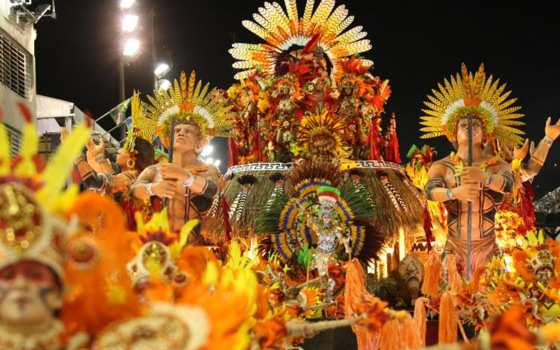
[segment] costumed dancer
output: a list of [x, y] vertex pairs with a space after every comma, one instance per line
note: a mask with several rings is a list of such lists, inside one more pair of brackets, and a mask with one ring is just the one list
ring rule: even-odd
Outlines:
[[342, 221], [337, 212], [336, 204], [340, 199], [340, 192], [337, 188], [330, 186], [322, 186], [317, 189], [317, 195], [319, 204], [314, 213], [310, 215], [304, 208], [307, 224], [317, 233], [317, 245], [314, 257], [314, 266], [317, 270], [320, 277], [324, 283], [328, 300], [332, 300], [334, 296], [335, 281], [329, 277], [329, 266], [337, 260], [336, 254], [337, 250], [340, 246], [344, 247], [344, 252], [348, 257], [352, 256], [351, 241], [351, 230], [347, 223]]
[[6, 128], [0, 123], [0, 349], [21, 350], [48, 350], [75, 349], [75, 347], [67, 347], [63, 338], [65, 328], [58, 315], [62, 307], [65, 281], [63, 270], [65, 241], [72, 232], [72, 226], [59, 217], [78, 192], [74, 186], [64, 191], [66, 180], [72, 169], [73, 162], [79, 155], [80, 151], [89, 137], [89, 129], [83, 125], [78, 126], [59, 147], [57, 152], [46, 166], [38, 155], [38, 135], [29, 110], [21, 103], [19, 107], [26, 121], [23, 131], [21, 153], [14, 159], [10, 159], [10, 145]]
[[461, 73], [444, 80], [444, 85], [439, 84], [439, 90], [424, 103], [427, 108], [422, 110], [425, 114], [421, 119], [423, 138], [446, 136], [458, 151], [436, 162], [430, 168], [425, 189], [428, 199], [445, 203], [448, 214], [447, 220], [448, 234], [445, 251], [456, 255], [467, 278], [479, 267], [484, 265], [496, 251], [494, 214], [504, 199], [504, 194], [512, 193], [513, 179], [510, 165], [498, 156], [491, 157], [484, 150], [484, 144], [490, 137], [494, 137], [502, 144], [520, 144], [522, 131], [514, 127], [522, 123], [518, 119], [524, 115], [517, 113], [521, 107], [514, 105], [516, 99], [508, 99], [509, 92], [504, 92], [505, 86], [491, 76], [487, 77], [482, 64], [475, 74], [469, 72], [463, 63]]
[[[181, 72], [180, 82], [175, 81], [173, 86], [168, 92], [159, 92], [153, 97], [149, 97], [150, 104], [148, 108], [149, 116], [158, 120], [158, 135], [163, 143], [169, 150], [171, 162], [157, 164], [146, 168], [140, 175], [132, 190], [134, 197], [145, 202], [152, 198], [167, 199], [170, 225], [173, 232], [179, 232], [182, 226], [191, 219], [200, 219], [209, 209], [218, 190], [220, 172], [215, 166], [205, 164], [199, 160], [198, 156], [208, 141], [208, 137], [224, 134], [228, 127], [226, 119], [228, 109], [221, 106], [213, 101], [208, 92], [208, 83], [203, 88], [201, 81], [196, 82], [196, 76], [193, 71], [187, 81], [187, 74]], [[201, 241], [200, 231], [190, 236], [195, 240]]]
[[86, 157], [80, 157], [76, 163], [82, 180], [82, 184], [85, 188], [110, 195], [122, 206], [126, 213], [129, 227], [134, 230], [134, 212], [142, 208], [142, 203], [134, 203], [130, 195], [130, 188], [140, 173], [147, 167], [154, 163], [154, 149], [151, 142], [155, 136], [157, 121], [144, 115], [144, 107], [139, 95], [136, 91], [131, 99], [132, 125], [127, 134], [123, 147], [118, 150], [115, 169], [106, 156], [105, 142], [101, 138], [97, 144], [92, 138], [88, 143]]

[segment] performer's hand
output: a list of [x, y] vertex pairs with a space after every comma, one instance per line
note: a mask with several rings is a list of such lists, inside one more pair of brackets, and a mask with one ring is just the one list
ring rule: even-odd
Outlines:
[[181, 184], [183, 182], [191, 176], [191, 172], [175, 164], [163, 164], [160, 169], [160, 172], [163, 178], [167, 180], [173, 180]]
[[102, 169], [100, 165], [100, 159], [104, 157], [105, 151], [105, 144], [102, 138], [99, 144], [96, 144], [92, 137], [90, 138], [86, 145], [86, 159], [92, 168], [97, 172], [102, 172]]
[[152, 186], [152, 190], [153, 194], [160, 198], [167, 198], [171, 199], [175, 196], [176, 192], [176, 183], [173, 181], [168, 181], [164, 180], [153, 184]]
[[131, 183], [131, 181], [129, 177], [123, 174], [120, 174], [112, 177], [112, 191], [113, 193], [126, 192], [130, 189]]
[[527, 138], [523, 144], [522, 147], [518, 148], [519, 147], [515, 147], [513, 153], [513, 159], [515, 159], [521, 161], [526, 157], [529, 150], [529, 139]]
[[98, 144], [96, 144], [93, 138], [90, 138], [86, 145], [88, 155], [90, 155], [94, 158], [105, 153], [105, 142], [102, 138], [100, 139]]
[[560, 134], [560, 117], [558, 120], [555, 124], [551, 124], [552, 120], [549, 116], [546, 121], [545, 130], [545, 135], [550, 139], [554, 141]]
[[471, 166], [469, 167], [464, 167], [462, 172], [461, 175], [461, 183], [478, 183], [479, 185], [485, 182], [486, 178], [486, 173], [479, 168], [481, 167], [475, 166]]
[[479, 183], [464, 183], [459, 186], [452, 189], [453, 197], [461, 201], [469, 201], [471, 202], [476, 200], [480, 195], [481, 188]]

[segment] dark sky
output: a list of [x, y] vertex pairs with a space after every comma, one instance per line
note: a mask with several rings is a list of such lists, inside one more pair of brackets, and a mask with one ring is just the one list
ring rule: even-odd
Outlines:
[[[418, 119], [422, 100], [439, 81], [460, 69], [460, 62], [465, 62], [473, 71], [481, 61], [485, 63], [487, 71], [506, 82], [526, 114], [526, 132], [534, 141], [542, 138], [546, 116], [560, 117], [560, 44], [560, 28], [552, 2], [538, 1], [387, 1], [360, 0], [356, 1], [342, 1], [356, 18], [353, 25], [363, 25], [373, 44], [373, 50], [364, 55], [375, 61], [374, 74], [390, 80], [393, 92], [385, 110], [397, 113], [401, 152], [405, 154], [412, 143], [419, 143]], [[38, 35], [36, 45], [38, 93], [73, 101], [82, 109], [99, 116], [116, 104], [118, 99], [117, 64], [119, 52], [119, 17], [118, 0], [59, 0], [57, 4], [58, 20], [43, 19], [37, 27]], [[141, 36], [144, 52], [126, 67], [127, 95], [134, 88], [149, 94], [153, 86], [151, 57], [149, 7], [156, 6], [155, 28], [157, 53], [172, 58], [173, 68], [170, 77], [177, 77], [179, 70], [196, 69], [199, 77], [215, 86], [226, 88], [233, 82], [232, 58], [227, 51], [234, 41], [260, 43], [258, 38], [243, 28], [240, 21], [250, 17], [264, 1], [231, 1], [139, 0], [141, 7], [137, 10], [143, 19]], [[537, 189], [540, 194], [557, 186], [560, 173], [560, 142], [556, 142], [544, 170], [536, 180]], [[438, 140], [427, 140], [444, 155], [449, 149], [444, 139]], [[305, 2], [301, 0], [298, 4], [301, 14]]]

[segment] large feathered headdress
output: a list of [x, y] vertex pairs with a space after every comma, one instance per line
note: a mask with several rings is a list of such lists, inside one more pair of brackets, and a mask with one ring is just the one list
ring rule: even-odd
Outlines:
[[181, 72], [179, 81], [175, 80], [172, 87], [166, 91], [157, 91], [154, 96], [148, 96], [148, 118], [158, 120], [158, 135], [167, 146], [170, 130], [173, 119], [176, 123], [185, 122], [190, 122], [196, 124], [200, 129], [202, 136], [223, 136], [227, 135], [229, 128], [228, 114], [229, 108], [220, 104], [217, 99], [212, 98], [212, 92], [209, 92], [209, 82], [203, 86], [202, 81], [196, 81], [196, 74], [193, 70], [188, 80], [185, 72]]
[[[294, 46], [304, 48], [312, 41], [317, 41], [316, 45], [324, 51], [336, 71], [342, 58], [369, 51], [372, 47], [361, 25], [346, 31], [352, 23], [355, 16], [348, 16], [348, 11], [343, 4], [335, 8], [335, 0], [322, 0], [314, 12], [314, 0], [307, 0], [302, 19], [299, 17], [296, 0], [285, 0], [286, 11], [276, 2], [271, 3], [265, 2], [264, 7], [259, 7], [258, 12], [253, 14], [254, 21], [246, 20], [242, 22], [243, 26], [264, 40], [266, 42], [260, 44], [234, 43], [229, 52], [238, 61], [233, 64], [234, 68], [243, 70], [235, 75], [235, 79], [242, 80], [250, 75], [258, 69], [262, 69], [265, 74], [274, 74], [276, 65], [280, 56]], [[361, 60], [366, 66], [370, 66], [373, 62], [366, 60]]]
[[135, 145], [135, 141], [137, 137], [141, 138], [151, 143], [156, 134], [158, 119], [151, 115], [147, 115], [145, 112], [145, 105], [140, 98], [140, 94], [138, 91], [134, 91], [131, 100], [131, 113], [132, 125], [128, 131], [124, 146], [128, 150], [130, 151], [134, 150]]
[[86, 125], [78, 125], [70, 135], [66, 137], [48, 163], [44, 164], [39, 154], [39, 136], [30, 111], [23, 103], [18, 105], [25, 122], [22, 132], [22, 143], [20, 152], [14, 159], [9, 155], [10, 145], [6, 126], [0, 121], [0, 269], [23, 260], [33, 260], [49, 266], [57, 275], [62, 276], [62, 265], [64, 261], [63, 246], [66, 239], [72, 232], [72, 227], [57, 218], [55, 214], [61, 214], [72, 204], [78, 193], [77, 185], [65, 189], [68, 176], [71, 172], [74, 160], [79, 156], [83, 147], [89, 138], [90, 130]]
[[509, 98], [511, 91], [504, 92], [507, 86], [491, 76], [487, 77], [482, 63], [475, 75], [468, 71], [466, 65], [462, 64], [461, 73], [444, 80], [444, 84], [438, 83], [439, 90], [432, 89], [432, 95], [428, 95], [428, 100], [423, 103], [427, 108], [421, 110], [426, 114], [421, 119], [421, 123], [424, 127], [420, 129], [424, 133], [421, 138], [430, 138], [444, 135], [453, 142], [456, 138], [456, 129], [458, 120], [469, 115], [475, 116], [483, 122], [486, 133], [492, 135], [502, 144], [515, 144], [520, 143], [523, 132], [516, 127], [525, 123], [517, 120], [525, 115], [517, 113], [522, 107], [515, 106], [516, 98]]

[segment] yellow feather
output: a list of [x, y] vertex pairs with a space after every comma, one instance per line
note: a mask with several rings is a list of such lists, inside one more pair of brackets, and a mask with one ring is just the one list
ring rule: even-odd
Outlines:
[[193, 70], [190, 75], [187, 87], [188, 87], [187, 96], [185, 100], [187, 101], [191, 101], [192, 103], [193, 94], [193, 90], [195, 86], [196, 78], [196, 72]]
[[0, 122], [0, 176], [6, 175], [10, 170], [11, 157], [10, 152], [10, 145], [8, 133], [6, 128], [4, 124]]
[[207, 265], [206, 269], [203, 276], [203, 283], [209, 286], [213, 286], [217, 284], [218, 280], [219, 273], [217, 264], [213, 261], [210, 261]]
[[35, 165], [33, 161], [33, 156], [37, 155], [38, 147], [38, 142], [39, 140], [36, 126], [32, 123], [25, 123], [22, 132], [22, 148], [20, 152], [20, 155], [22, 158], [21, 162], [16, 166], [15, 172], [17, 176], [27, 177], [31, 177], [35, 176], [37, 171]]
[[181, 228], [180, 235], [180, 239], [179, 244], [180, 242], [180, 247], [182, 248], [187, 244], [188, 240], [188, 238], [191, 232], [200, 222], [200, 220], [192, 219], [194, 220], [190, 220]]
[[52, 212], [67, 212], [72, 206], [79, 194], [79, 186], [73, 183], [69, 188], [61, 193], [59, 197], [55, 199], [55, 203], [51, 209]]
[[314, 6], [314, 0], [307, 0], [305, 5], [303, 17], [302, 21], [303, 27], [304, 32], [307, 32], [309, 29]]
[[287, 10], [287, 14], [290, 21], [297, 22], [299, 19], [298, 11], [297, 6], [297, 1], [295, 0], [285, 0], [285, 5]]
[[56, 205], [55, 199], [59, 195], [64, 186], [68, 176], [72, 169], [75, 159], [80, 155], [82, 150], [90, 136], [90, 129], [83, 124], [75, 128], [59, 147], [42, 174], [43, 181], [44, 185], [37, 194], [37, 199], [48, 211]]

